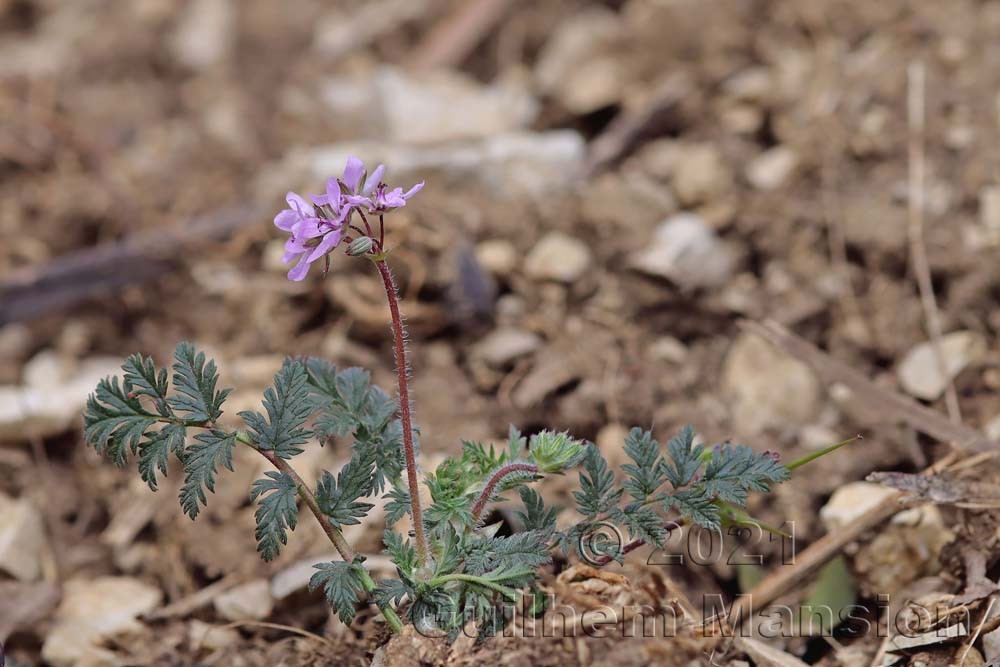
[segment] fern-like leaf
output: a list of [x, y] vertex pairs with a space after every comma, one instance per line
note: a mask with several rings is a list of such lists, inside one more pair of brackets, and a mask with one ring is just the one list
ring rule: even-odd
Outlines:
[[632, 428], [626, 436], [624, 451], [633, 462], [622, 465], [622, 470], [627, 477], [622, 486], [636, 502], [643, 502], [661, 486], [665, 478], [660, 453], [659, 443], [653, 438], [651, 433], [638, 428]]
[[321, 588], [330, 604], [344, 623], [349, 625], [355, 617], [357, 605], [360, 601], [360, 596], [364, 589], [362, 574], [358, 565], [341, 561], [334, 561], [315, 565], [317, 572], [312, 575], [309, 584], [309, 590], [313, 591]]
[[670, 460], [662, 465], [663, 472], [676, 490], [691, 483], [701, 467], [703, 462], [702, 455], [703, 449], [702, 445], [693, 446], [695, 433], [692, 427], [686, 425], [676, 436], [669, 441], [667, 446]]
[[106, 457], [119, 467], [123, 467], [128, 460], [129, 450], [135, 455], [143, 435], [157, 422], [157, 417], [145, 411], [138, 399], [131, 391], [130, 385], [120, 383], [118, 377], [102, 378], [94, 392], [88, 398], [84, 415], [84, 432], [86, 441], [100, 454]]
[[252, 485], [251, 501], [260, 501], [255, 513], [256, 527], [255, 535], [259, 551], [263, 560], [268, 561], [273, 560], [279, 554], [281, 546], [287, 544], [286, 530], [294, 530], [297, 524], [298, 507], [297, 502], [298, 488], [293, 479], [285, 473], [274, 471], [266, 471], [265, 478], [256, 480]]
[[305, 444], [312, 433], [302, 427], [314, 409], [310, 395], [307, 373], [303, 364], [298, 361], [288, 360], [274, 378], [274, 386], [265, 390], [263, 405], [267, 416], [255, 411], [243, 411], [239, 413], [253, 433], [253, 439], [260, 448], [273, 451], [279, 457], [288, 459], [302, 452], [300, 445]]
[[157, 469], [163, 476], [167, 474], [169, 454], [172, 453], [183, 461], [186, 435], [186, 429], [182, 424], [170, 423], [165, 425], [158, 431], [147, 435], [146, 439], [140, 442], [138, 448], [138, 467], [141, 477], [149, 486], [152, 491], [157, 491]]
[[168, 400], [169, 405], [172, 409], [186, 414], [187, 419], [198, 422], [213, 422], [219, 419], [222, 413], [221, 405], [232, 390], [228, 388], [217, 391], [218, 373], [214, 360], [207, 360], [204, 352], [197, 351], [193, 345], [182, 341], [175, 350], [175, 361], [173, 365], [173, 383], [179, 393]]
[[169, 417], [173, 414], [168, 403], [167, 395], [168, 387], [168, 378], [166, 369], [157, 370], [151, 358], [145, 358], [140, 354], [133, 354], [127, 358], [122, 367], [125, 385], [131, 387], [130, 393], [134, 396], [144, 395], [151, 398], [160, 416]]
[[335, 526], [352, 525], [358, 524], [373, 506], [373, 504], [358, 500], [371, 495], [374, 490], [372, 485], [374, 465], [372, 456], [362, 456], [356, 452], [354, 456], [341, 470], [335, 479], [331, 473], [325, 471], [318, 484], [316, 498], [321, 510]]
[[584, 460], [584, 471], [579, 474], [580, 490], [573, 493], [579, 509], [584, 516], [593, 519], [607, 511], [618, 502], [623, 493], [622, 489], [614, 489], [614, 475], [609, 469], [607, 463], [595, 445], [589, 445]]
[[200, 506], [207, 504], [206, 490], [214, 493], [217, 468], [219, 464], [232, 472], [232, 451], [236, 441], [236, 434], [214, 429], [195, 436], [195, 443], [188, 448], [184, 462], [185, 479], [179, 497], [182, 509], [190, 518], [195, 519], [200, 511]]

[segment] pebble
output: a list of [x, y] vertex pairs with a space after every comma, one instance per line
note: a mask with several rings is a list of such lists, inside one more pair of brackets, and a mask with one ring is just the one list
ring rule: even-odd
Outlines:
[[654, 341], [650, 348], [650, 354], [653, 359], [665, 361], [676, 364], [684, 363], [688, 355], [688, 348], [679, 340], [672, 336], [663, 336]]
[[188, 627], [188, 635], [191, 646], [196, 649], [213, 650], [226, 649], [239, 643], [241, 638], [237, 629], [207, 623], [193, 618]]
[[798, 164], [798, 157], [792, 149], [784, 146], [777, 146], [764, 152], [757, 157], [747, 166], [746, 175], [747, 180], [756, 190], [767, 191], [776, 189], [783, 185], [793, 173]]
[[490, 333], [482, 340], [475, 345], [472, 351], [473, 356], [482, 359], [488, 364], [495, 367], [504, 367], [519, 358], [533, 353], [541, 347], [543, 342], [539, 336], [529, 331], [512, 328], [498, 328]]
[[475, 256], [481, 266], [495, 276], [500, 277], [510, 276], [516, 268], [518, 259], [517, 250], [513, 244], [508, 241], [500, 239], [490, 239], [478, 243], [475, 248]]
[[732, 251], [718, 237], [699, 215], [689, 213], [677, 213], [660, 224], [648, 246], [634, 254], [630, 258], [630, 267], [650, 275], [666, 278], [684, 288], [715, 287], [723, 285], [732, 274], [735, 262]]
[[1000, 185], [990, 185], [982, 188], [979, 193], [979, 208], [980, 222], [984, 229], [995, 234], [1000, 234]]
[[226, 591], [215, 598], [214, 605], [216, 612], [228, 621], [254, 620], [260, 620], [268, 617], [273, 612], [274, 600], [271, 595], [269, 584], [266, 579], [257, 579], [235, 587]]
[[778, 428], [807, 421], [820, 409], [821, 390], [819, 381], [809, 366], [783, 353], [758, 336], [748, 333], [742, 333], [725, 356], [721, 382], [724, 393], [731, 397], [731, 414], [737, 431], [749, 434], [759, 433], [770, 428]]
[[393, 141], [420, 144], [489, 137], [529, 126], [537, 114], [538, 105], [534, 98], [513, 85], [501, 83], [486, 86], [458, 72], [441, 70], [416, 74], [390, 67], [383, 67], [375, 74], [374, 81], [379, 105], [385, 118], [388, 138]]
[[143, 627], [136, 618], [155, 609], [161, 602], [162, 594], [160, 590], [137, 579], [126, 577], [88, 577], [69, 580], [63, 588], [63, 597], [54, 617], [54, 625], [46, 637], [42, 650], [42, 660], [54, 667], [76, 667], [120, 664], [118, 657], [110, 651], [99, 646], [102, 641], [118, 634], [138, 631]]
[[57, 358], [44, 351], [29, 361], [25, 371], [26, 382], [22, 385], [0, 385], [0, 438], [13, 439], [26, 439], [32, 437], [46, 437], [62, 433], [79, 424], [88, 395], [93, 392], [99, 380], [110, 375], [121, 375], [120, 359], [109, 357], [96, 357], [83, 361], [74, 369], [64, 360], [54, 363]]
[[673, 189], [681, 205], [688, 207], [708, 202], [726, 192], [732, 184], [732, 175], [718, 150], [710, 144], [689, 144], [680, 146], [673, 181]]
[[223, 61], [233, 46], [236, 12], [231, 0], [192, 0], [187, 5], [177, 24], [169, 42], [170, 51], [175, 59], [182, 64], [193, 69], [204, 69]]
[[14, 499], [0, 494], [0, 570], [23, 582], [34, 582], [41, 576], [40, 557], [47, 541], [43, 519], [37, 508], [27, 499]]
[[986, 351], [987, 343], [981, 334], [971, 331], [959, 331], [943, 335], [940, 342], [946, 374], [941, 374], [933, 343], [929, 341], [916, 346], [905, 354], [897, 369], [897, 375], [904, 390], [911, 395], [926, 400], [935, 400], [943, 394], [949, 382], [970, 365], [980, 360]]
[[896, 493], [894, 489], [876, 483], [861, 481], [857, 481], [843, 485], [836, 490], [820, 511], [820, 517], [828, 532], [843, 527], [851, 523], [876, 506], [886, 498]]
[[572, 283], [581, 277], [593, 261], [589, 248], [584, 242], [560, 232], [551, 232], [540, 240], [531, 250], [525, 260], [524, 268], [527, 275], [534, 280], [550, 280], [565, 283]]

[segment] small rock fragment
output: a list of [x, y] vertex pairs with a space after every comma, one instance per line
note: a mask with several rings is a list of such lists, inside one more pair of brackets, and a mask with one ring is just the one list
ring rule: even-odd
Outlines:
[[897, 374], [901, 385], [906, 392], [918, 398], [926, 400], [935, 400], [943, 394], [949, 382], [962, 372], [966, 367], [977, 362], [986, 351], [986, 341], [980, 333], [969, 331], [958, 331], [941, 336], [940, 343], [946, 374], [942, 376], [933, 343], [929, 341], [912, 348], [901, 360], [897, 369]]
[[989, 185], [982, 188], [979, 193], [979, 206], [980, 222], [984, 229], [993, 234], [1000, 234], [1000, 185]]
[[481, 266], [492, 274], [499, 277], [505, 277], [511, 274], [516, 267], [518, 257], [517, 250], [513, 244], [505, 240], [499, 239], [489, 239], [481, 242], [475, 246], [475, 256]]
[[264, 579], [257, 579], [235, 587], [219, 595], [214, 601], [215, 610], [224, 618], [230, 621], [257, 620], [267, 618], [273, 610], [274, 601], [271, 595], [268, 581]]
[[171, 53], [178, 62], [193, 69], [203, 69], [220, 62], [227, 56], [233, 41], [236, 15], [231, 0], [192, 0], [181, 16], [170, 41]]
[[688, 348], [679, 340], [672, 336], [664, 336], [654, 341], [650, 348], [650, 354], [652, 358], [665, 361], [676, 364], [682, 363], [688, 357]]
[[196, 619], [190, 622], [188, 629], [189, 642], [194, 649], [216, 650], [225, 649], [240, 642], [240, 634], [236, 629], [207, 623]]
[[529, 331], [511, 328], [498, 328], [489, 334], [473, 347], [473, 355], [484, 360], [488, 364], [495, 367], [503, 367], [517, 359], [532, 353], [541, 347], [543, 341], [540, 337]]
[[666, 278], [685, 288], [714, 287], [724, 284], [731, 275], [735, 264], [733, 253], [704, 222], [700, 216], [689, 213], [680, 213], [668, 218], [658, 227], [652, 240], [646, 248], [632, 255], [629, 266], [647, 274]]
[[41, 574], [40, 563], [40, 555], [46, 541], [43, 519], [36, 507], [27, 499], [16, 500], [0, 494], [0, 570], [23, 582], [31, 582], [37, 580]]
[[550, 280], [571, 284], [581, 277], [592, 261], [591, 253], [586, 244], [579, 240], [559, 232], [552, 232], [541, 239], [529, 253], [526, 258], [524, 268], [528, 276], [536, 280]]
[[854, 521], [887, 498], [895, 494], [895, 490], [882, 485], [869, 482], [858, 481], [846, 484], [837, 489], [820, 511], [820, 517], [827, 529], [831, 531], [846, 526]]
[[534, 99], [522, 91], [505, 84], [485, 86], [457, 72], [441, 70], [416, 74], [410, 74], [396, 68], [384, 67], [375, 75], [375, 84], [383, 113], [386, 119], [389, 138], [399, 142], [430, 143], [492, 136], [524, 127], [531, 123], [537, 113], [538, 106]]
[[55, 624], [47, 636], [42, 649], [42, 659], [55, 667], [67, 667], [118, 664], [119, 660], [112, 652], [99, 646], [101, 641], [121, 633], [135, 632], [142, 628], [136, 617], [154, 610], [159, 604], [163, 595], [160, 590], [137, 579], [126, 577], [99, 577], [69, 580], [64, 587], [62, 600], [55, 614]]
[[691, 144], [680, 146], [673, 181], [673, 189], [680, 203], [688, 207], [708, 202], [727, 191], [732, 183], [732, 176], [722, 157], [716, 148], [709, 144]]
[[784, 184], [795, 169], [798, 163], [798, 158], [793, 150], [784, 146], [777, 146], [766, 151], [753, 160], [747, 167], [746, 176], [748, 181], [755, 189], [765, 191], [773, 190]]
[[737, 430], [751, 434], [806, 421], [815, 414], [820, 406], [821, 391], [819, 381], [809, 366], [783, 353], [758, 336], [744, 332], [733, 344], [724, 361], [721, 381], [724, 392], [732, 397], [731, 412]]

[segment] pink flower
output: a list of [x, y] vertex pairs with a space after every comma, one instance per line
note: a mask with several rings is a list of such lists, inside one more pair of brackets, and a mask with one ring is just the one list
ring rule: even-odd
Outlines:
[[300, 282], [307, 274], [311, 263], [333, 250], [340, 242], [343, 236], [343, 219], [333, 220], [317, 216], [315, 208], [296, 193], [289, 192], [286, 197], [289, 208], [281, 211], [274, 218], [274, 225], [283, 231], [289, 232], [290, 236], [286, 242], [283, 261], [286, 265], [298, 259], [297, 263], [288, 273], [288, 279]]

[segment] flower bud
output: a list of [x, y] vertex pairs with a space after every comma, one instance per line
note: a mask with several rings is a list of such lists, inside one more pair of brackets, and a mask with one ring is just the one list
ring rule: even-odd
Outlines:
[[372, 239], [367, 236], [362, 236], [352, 241], [347, 250], [347, 254], [351, 256], [358, 256], [366, 254], [372, 250], [373, 244]]

